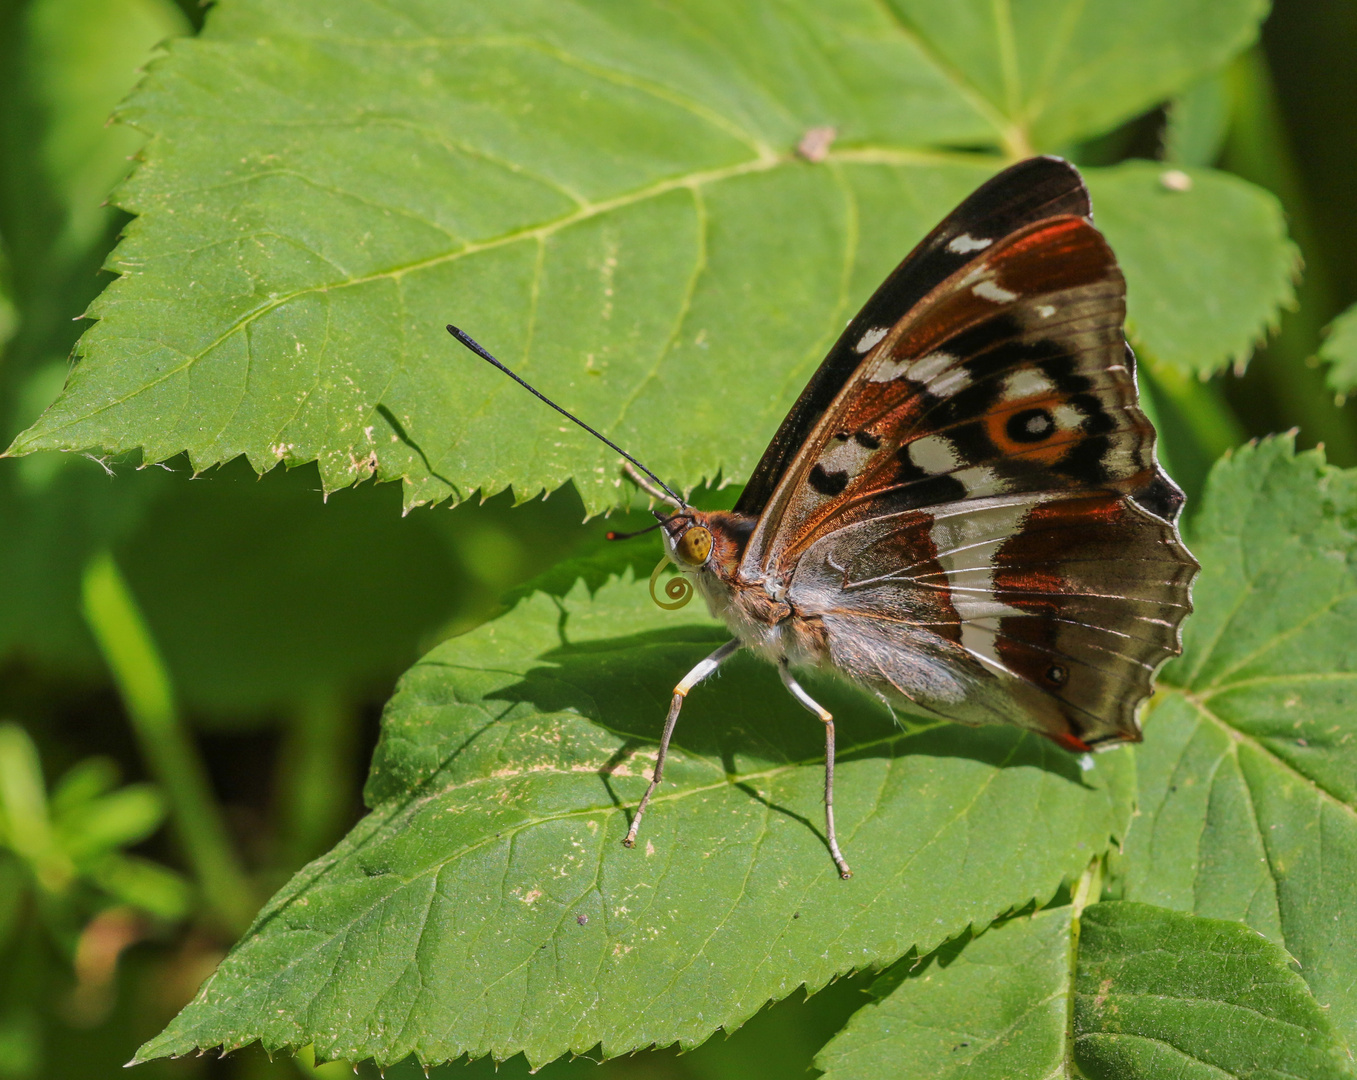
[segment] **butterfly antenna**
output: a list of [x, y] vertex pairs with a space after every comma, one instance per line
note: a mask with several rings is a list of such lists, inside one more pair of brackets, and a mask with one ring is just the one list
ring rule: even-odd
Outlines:
[[611, 541], [625, 540], [647, 534], [660, 528], [669, 519], [666, 518], [647, 528], [629, 532], [622, 532], [610, 531], [605, 534], [605, 539]]
[[514, 380], [538, 398], [615, 451], [657, 484], [680, 507], [687, 507], [686, 502], [657, 476], [631, 455], [599, 432], [551, 400], [503, 364], [466, 333], [450, 323], [446, 328], [449, 333], [467, 348]]

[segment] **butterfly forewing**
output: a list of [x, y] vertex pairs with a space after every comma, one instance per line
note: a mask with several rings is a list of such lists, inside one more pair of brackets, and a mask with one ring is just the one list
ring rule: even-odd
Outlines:
[[1074, 490], [1087, 485], [1144, 486], [1153, 472], [1152, 430], [1138, 407], [1122, 334], [1125, 283], [1105, 242], [1085, 219], [1064, 217], [1021, 230], [942, 284], [895, 326], [867, 356], [784, 476], [746, 552], [746, 566], [759, 565], [775, 574], [823, 532], [872, 515], [1004, 494]]
[[1137, 405], [1133, 358], [1123, 336], [1125, 282], [1104, 239], [1084, 215], [1059, 213], [965, 247], [967, 257], [880, 334], [867, 327], [860, 359], [783, 470], [744, 553], [740, 575], [780, 588], [799, 615], [823, 619], [834, 664], [864, 682], [894, 689], [929, 711], [968, 722], [1009, 721], [1031, 726], [1074, 747], [1138, 736], [1134, 715], [1159, 664], [1178, 651], [1178, 627], [1190, 608], [1189, 588], [1196, 566], [1173, 525], [1182, 496], [1155, 464], [1153, 429]]
[[784, 420], [743, 491], [736, 510], [749, 515], [759, 515], [807, 437], [861, 363], [864, 354], [921, 299], [981, 251], [1027, 225], [1061, 215], [1085, 217], [1090, 213], [1089, 195], [1078, 172], [1069, 163], [1054, 157], [1033, 157], [1014, 166], [977, 188], [922, 241], [881, 285], [840, 336]]

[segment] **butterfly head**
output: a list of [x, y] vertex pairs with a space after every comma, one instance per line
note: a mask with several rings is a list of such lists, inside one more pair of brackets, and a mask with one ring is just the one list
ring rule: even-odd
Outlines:
[[738, 566], [746, 542], [754, 524], [754, 518], [726, 511], [703, 511], [684, 506], [678, 512], [662, 517], [660, 530], [666, 553], [673, 563], [684, 572], [707, 571], [719, 578], [732, 576]]
[[706, 515], [685, 507], [676, 513], [661, 519], [661, 532], [667, 556], [683, 570], [695, 570], [705, 565], [711, 557], [714, 545], [712, 532], [700, 518]]

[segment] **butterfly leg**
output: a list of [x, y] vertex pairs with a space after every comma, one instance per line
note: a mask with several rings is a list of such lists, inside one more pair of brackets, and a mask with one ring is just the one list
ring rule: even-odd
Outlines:
[[853, 875], [837, 844], [833, 805], [833, 780], [835, 760], [835, 733], [833, 716], [809, 695], [800, 685], [791, 674], [788, 661], [784, 656], [779, 664], [779, 673], [784, 684], [792, 695], [807, 709], [818, 716], [825, 726], [826, 742], [825, 791], [824, 797], [826, 816], [826, 837], [830, 852], [842, 878], [846, 880]]
[[652, 779], [638, 806], [623, 844], [629, 848], [634, 846], [643, 815], [654, 792], [660, 784], [669, 745], [684, 699], [690, 690], [717, 670], [721, 663], [740, 648], [741, 642], [734, 638], [716, 650], [696, 665], [676, 686], [662, 734]]

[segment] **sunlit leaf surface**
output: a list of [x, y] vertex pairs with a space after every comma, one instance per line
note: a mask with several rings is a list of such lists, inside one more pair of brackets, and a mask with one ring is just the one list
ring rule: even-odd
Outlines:
[[[617, 459], [451, 341], [441, 327], [452, 320], [678, 484], [719, 475], [742, 478], [844, 322], [921, 235], [1004, 159], [945, 147], [1057, 150], [1149, 105], [1216, 64], [1255, 32], [1257, 0], [1027, 5], [1017, 23], [994, 23], [991, 4], [731, 3], [372, 4], [357, 0], [315, 6], [229, 0], [215, 8], [201, 39], [175, 43], [122, 114], [154, 137], [120, 201], [139, 216], [110, 262], [122, 276], [101, 297], [66, 394], [13, 448], [140, 450], [155, 461], [186, 451], [198, 469], [244, 454], [257, 469], [317, 459], [327, 489], [370, 476], [405, 480], [407, 505], [514, 487], [523, 496], [574, 479], [591, 511], [617, 501]], [[1157, 362], [1206, 371], [1238, 356], [1288, 297], [1291, 254], [1275, 203], [1255, 189], [1202, 171], [1192, 192], [1165, 197], [1145, 168], [1089, 176], [1111, 236], [1125, 251], [1135, 329]], [[809, 128], [837, 128], [827, 160], [813, 165], [793, 152]]]
[[905, 960], [881, 978], [872, 989], [878, 1001], [858, 1011], [843, 1030], [819, 1053], [815, 1064], [832, 1080], [888, 1076], [902, 1080], [993, 1080], [1064, 1077], [1073, 952], [1070, 939], [1072, 907], [1064, 906], [1006, 923], [967, 943], [952, 943], [930, 956]]
[[1267, 12], [1265, 0], [1230, 0], [1218, 3], [1173, 3], [1166, 0], [1102, 0], [1094, 5], [1077, 0], [1029, 0], [1023, 3], [993, 3], [988, 0], [886, 0], [890, 8], [966, 97], [1010, 136], [1046, 149], [1103, 130], [1159, 104], [1202, 74], [1213, 71], [1254, 37], [1257, 23]]

